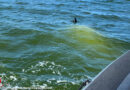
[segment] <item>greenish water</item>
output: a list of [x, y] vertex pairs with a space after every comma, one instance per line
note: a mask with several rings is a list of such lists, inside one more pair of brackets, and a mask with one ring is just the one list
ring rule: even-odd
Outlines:
[[[30, 0], [0, 0], [0, 76], [4, 85], [3, 88], [8, 87], [45, 87], [49, 87], [53, 90], [77, 90], [82, 82], [88, 79], [92, 79], [104, 68], [114, 60], [124, 53], [130, 49], [130, 12], [130, 0], [65, 0]], [[72, 21], [74, 17], [77, 17], [78, 23], [74, 25], [71, 21]]]

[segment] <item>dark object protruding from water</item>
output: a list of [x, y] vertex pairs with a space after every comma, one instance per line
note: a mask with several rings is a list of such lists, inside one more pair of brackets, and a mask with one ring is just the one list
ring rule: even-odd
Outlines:
[[75, 18], [74, 17], [73, 23], [76, 24], [77, 23], [77, 19]]
[[79, 89], [80, 90], [82, 90], [82, 88], [91, 82], [90, 80], [86, 80], [86, 81], [82, 83]]

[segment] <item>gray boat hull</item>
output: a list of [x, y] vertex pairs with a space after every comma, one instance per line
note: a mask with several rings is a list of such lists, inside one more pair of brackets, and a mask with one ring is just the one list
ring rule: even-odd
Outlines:
[[125, 78], [130, 72], [130, 51], [128, 51], [128, 52], [124, 54], [119, 58], [106, 67], [103, 71], [99, 73], [91, 83], [83, 88], [83, 90], [117, 90], [117, 89]]

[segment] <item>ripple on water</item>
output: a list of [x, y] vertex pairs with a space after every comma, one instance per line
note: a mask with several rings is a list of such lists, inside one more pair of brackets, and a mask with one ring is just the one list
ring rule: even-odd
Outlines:
[[[49, 87], [55, 90], [63, 89], [64, 90], [74, 90], [78, 89], [81, 83], [87, 79], [91, 79], [101, 71], [107, 65], [129, 49], [130, 49], [129, 26], [129, 0], [95, 0], [71, 0], [67, 1], [63, 0], [62, 1], [56, 0], [51, 1], [45, 0], [34, 0], [36, 1], [29, 0], [25, 1], [25, 0], [18, 1], [14, 0], [1, 0], [0, 3], [0, 69], [0, 77], [2, 77], [2, 83], [7, 86], [12, 88], [15, 87], [42, 87], [44, 88]], [[72, 21], [75, 16], [78, 20], [78, 24], [72, 25]]]

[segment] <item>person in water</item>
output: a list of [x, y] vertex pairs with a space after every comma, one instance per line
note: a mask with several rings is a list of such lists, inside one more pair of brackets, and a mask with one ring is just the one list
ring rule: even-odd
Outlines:
[[76, 24], [77, 23], [77, 19], [75, 18], [74, 17], [73, 23]]

